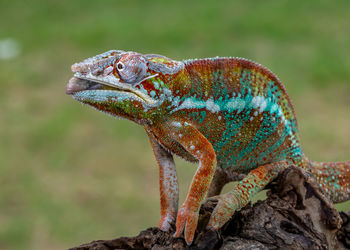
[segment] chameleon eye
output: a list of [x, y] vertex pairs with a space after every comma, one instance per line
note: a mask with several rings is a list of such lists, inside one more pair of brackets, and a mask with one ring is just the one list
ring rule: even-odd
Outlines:
[[123, 71], [125, 67], [125, 65], [121, 62], [119, 62], [118, 61], [117, 66], [118, 71]]
[[132, 84], [138, 83], [140, 81], [145, 78], [147, 68], [146, 61], [141, 55], [134, 53], [126, 53], [125, 55], [118, 59], [120, 60], [115, 63], [114, 70], [114, 75], [122, 80], [122, 82]]

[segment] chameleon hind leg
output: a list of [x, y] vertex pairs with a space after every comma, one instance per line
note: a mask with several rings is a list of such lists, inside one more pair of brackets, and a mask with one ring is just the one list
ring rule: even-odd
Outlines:
[[256, 193], [260, 191], [279, 174], [281, 170], [285, 169], [289, 165], [284, 161], [263, 165], [249, 172], [247, 176], [242, 180], [235, 185], [233, 190], [228, 193], [221, 195], [215, 196], [208, 199], [219, 200], [212, 214], [208, 224], [208, 228], [215, 229], [219, 229], [231, 218], [235, 211], [240, 209], [246, 205]]

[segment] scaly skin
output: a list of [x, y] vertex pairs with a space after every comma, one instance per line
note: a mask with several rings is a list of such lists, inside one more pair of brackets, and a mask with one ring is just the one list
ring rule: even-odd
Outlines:
[[[273, 73], [259, 64], [240, 58], [214, 58], [183, 61], [175, 61], [159, 55], [142, 55], [137, 53], [113, 50], [73, 65], [72, 70], [75, 74], [68, 84], [66, 92], [73, 95], [74, 99], [114, 116], [125, 118], [135, 122], [144, 127], [149, 137], [159, 168], [161, 215], [159, 226], [162, 230], [169, 230], [172, 223], [176, 222], [176, 236], [180, 236], [183, 231], [188, 245], [192, 242], [197, 224], [199, 208], [206, 196], [217, 199], [218, 203], [208, 224], [209, 228], [218, 229], [229, 220], [233, 213], [247, 204], [254, 194], [260, 191], [284, 169], [292, 163], [313, 175], [329, 197], [333, 202], [341, 202], [350, 198], [350, 162], [330, 163], [319, 163], [308, 160], [301, 149], [294, 109], [283, 85]], [[178, 211], [178, 184], [173, 158], [174, 154], [192, 162], [198, 162], [198, 168], [193, 178], [186, 200]], [[232, 191], [226, 194], [219, 195], [223, 186], [230, 181], [238, 181]]]

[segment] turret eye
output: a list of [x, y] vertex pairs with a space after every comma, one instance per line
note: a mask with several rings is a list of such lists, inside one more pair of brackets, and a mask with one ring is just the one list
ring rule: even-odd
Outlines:
[[125, 67], [125, 65], [121, 62], [119, 62], [118, 61], [117, 66], [118, 71], [123, 71]]

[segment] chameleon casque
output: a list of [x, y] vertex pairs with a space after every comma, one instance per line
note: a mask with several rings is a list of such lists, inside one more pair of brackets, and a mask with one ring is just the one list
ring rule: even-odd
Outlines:
[[[328, 196], [334, 202], [342, 202], [350, 199], [350, 162], [325, 163], [313, 162], [304, 155], [300, 143], [294, 109], [283, 85], [273, 73], [259, 64], [243, 58], [211, 58], [195, 60], [176, 61], [160, 55], [112, 50], [75, 64], [71, 68], [74, 73], [67, 86], [66, 93], [72, 95], [74, 99], [116, 117], [126, 118], [144, 127], [147, 133], [159, 166], [161, 217], [158, 226], [163, 230], [169, 230], [172, 223], [176, 222], [175, 236], [179, 237], [184, 232], [186, 243], [191, 244], [197, 225], [199, 207], [205, 198], [213, 197], [219, 201], [211, 216], [208, 227], [212, 229], [218, 229], [224, 225], [235, 212], [247, 204], [255, 194], [261, 190], [278, 175], [280, 171], [293, 164], [312, 174]], [[188, 161], [198, 163], [198, 167], [191, 184], [186, 200], [178, 211], [178, 184], [173, 155], [177, 155]], [[236, 180], [233, 190], [228, 193], [220, 195], [223, 185]]]

